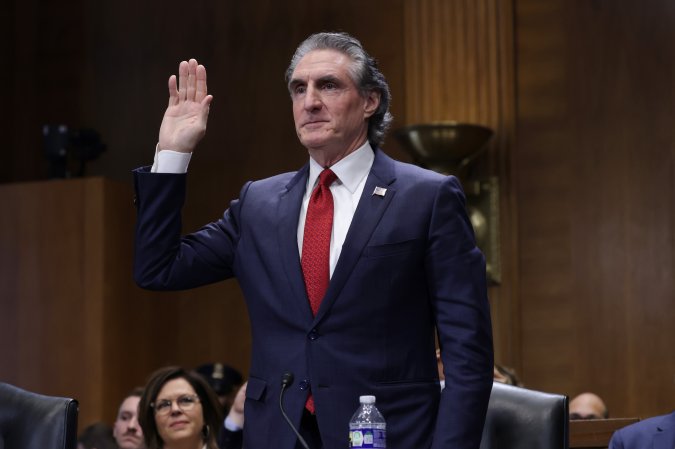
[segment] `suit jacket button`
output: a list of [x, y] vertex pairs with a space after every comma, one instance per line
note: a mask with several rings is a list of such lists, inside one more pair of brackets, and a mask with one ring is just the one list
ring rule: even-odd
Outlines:
[[319, 338], [319, 335], [316, 329], [312, 329], [309, 334], [309, 339], [313, 341]]
[[307, 379], [303, 380], [298, 384], [300, 389], [302, 390], [306, 390], [309, 388], [310, 384], [310, 383]]

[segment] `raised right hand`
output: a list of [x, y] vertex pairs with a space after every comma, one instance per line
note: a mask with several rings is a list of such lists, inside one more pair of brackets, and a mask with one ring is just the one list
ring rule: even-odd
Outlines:
[[197, 144], [205, 134], [210, 104], [214, 96], [207, 94], [206, 71], [204, 65], [199, 65], [195, 59], [190, 59], [190, 62], [182, 61], [179, 66], [178, 86], [176, 80], [176, 76], [172, 75], [168, 80], [169, 98], [168, 105], [161, 124], [159, 135], [159, 150], [170, 150], [188, 153], [193, 151]]

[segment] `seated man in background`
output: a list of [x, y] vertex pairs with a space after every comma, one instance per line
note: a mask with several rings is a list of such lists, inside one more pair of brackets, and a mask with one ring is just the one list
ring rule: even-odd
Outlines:
[[218, 438], [218, 445], [220, 449], [241, 449], [243, 445], [244, 407], [246, 396], [246, 389], [247, 383], [244, 383], [239, 389], [236, 395], [233, 403], [225, 420]]
[[138, 422], [138, 405], [143, 392], [143, 388], [135, 388], [125, 397], [120, 406], [113, 429], [113, 435], [120, 449], [143, 449], [145, 448], [142, 430]]
[[669, 414], [653, 417], [630, 425], [620, 429], [615, 432], [612, 437], [609, 444], [609, 449], [670, 449], [675, 447], [675, 411]]
[[517, 376], [514, 369], [509, 368], [495, 363], [493, 371], [493, 377], [494, 381], [495, 381], [515, 386], [522, 387], [523, 385]]
[[603, 419], [609, 418], [609, 412], [603, 400], [597, 395], [593, 393], [587, 392], [578, 395], [571, 400], [569, 406], [569, 410], [570, 420]]
[[77, 449], [119, 449], [113, 436], [112, 429], [107, 423], [98, 422], [90, 425], [85, 428], [78, 437], [77, 444]]
[[199, 374], [206, 380], [216, 393], [223, 408], [223, 414], [227, 415], [238, 391], [244, 381], [240, 372], [234, 368], [222, 363], [207, 363], [199, 366], [195, 371]]

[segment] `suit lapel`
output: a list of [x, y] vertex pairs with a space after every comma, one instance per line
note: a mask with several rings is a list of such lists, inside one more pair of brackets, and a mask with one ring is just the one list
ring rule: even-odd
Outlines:
[[282, 263], [294, 296], [291, 301], [296, 307], [300, 316], [304, 317], [309, 324], [312, 319], [312, 314], [305, 288], [297, 242], [297, 231], [299, 216], [309, 170], [306, 164], [302, 169], [300, 169], [286, 187], [285, 191], [279, 196], [277, 216], [279, 217], [277, 232]]
[[[315, 319], [317, 324], [332, 306], [343, 287], [382, 216], [395, 194], [395, 190], [390, 186], [395, 180], [394, 165], [393, 160], [379, 150], [375, 150], [375, 158], [344, 243], [342, 250], [325, 296]], [[383, 196], [374, 193], [376, 187], [387, 188], [386, 192]]]

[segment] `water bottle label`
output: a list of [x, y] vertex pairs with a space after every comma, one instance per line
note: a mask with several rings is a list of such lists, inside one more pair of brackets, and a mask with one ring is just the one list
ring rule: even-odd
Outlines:
[[358, 428], [350, 430], [350, 448], [386, 448], [386, 430], [367, 428]]

